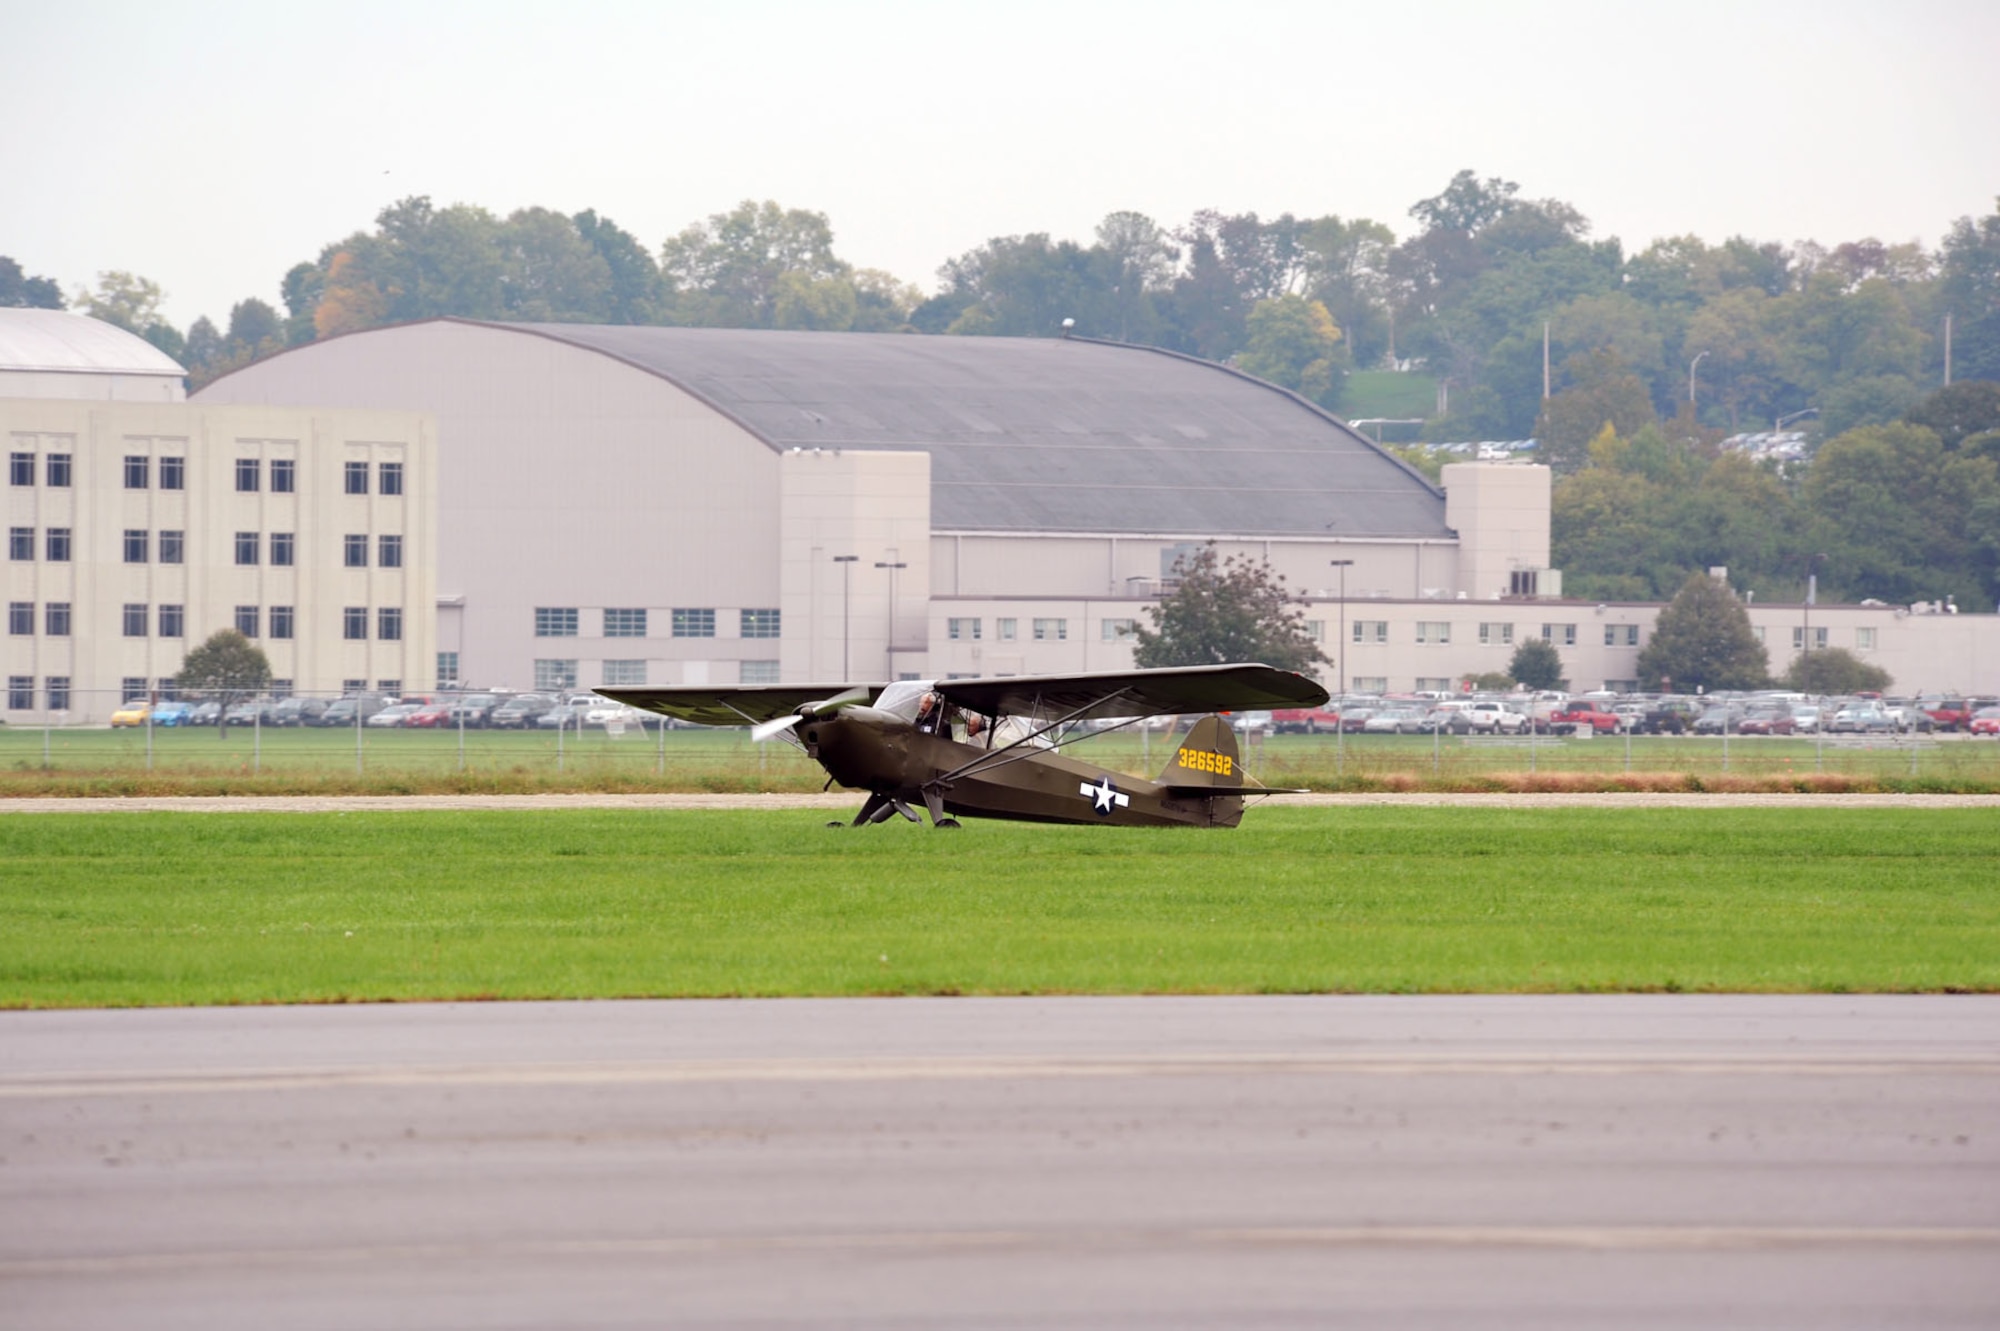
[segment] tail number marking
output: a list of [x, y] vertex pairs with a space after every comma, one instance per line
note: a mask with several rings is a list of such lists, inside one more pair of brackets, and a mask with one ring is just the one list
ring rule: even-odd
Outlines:
[[1212, 752], [1183, 749], [1178, 752], [1178, 765], [1183, 768], [1225, 776], [1233, 775], [1233, 760], [1231, 756]]

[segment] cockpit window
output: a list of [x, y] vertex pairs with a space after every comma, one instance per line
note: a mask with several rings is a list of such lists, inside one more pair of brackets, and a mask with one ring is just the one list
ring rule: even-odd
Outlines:
[[934, 681], [919, 681], [905, 680], [889, 683], [883, 690], [874, 705], [876, 709], [888, 712], [912, 724], [916, 722], [923, 697], [934, 688]]

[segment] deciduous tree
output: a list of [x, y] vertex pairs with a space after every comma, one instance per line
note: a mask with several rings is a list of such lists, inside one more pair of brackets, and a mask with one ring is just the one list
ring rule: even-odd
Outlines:
[[1236, 555], [1220, 562], [1213, 542], [1175, 564], [1178, 585], [1146, 611], [1152, 627], [1137, 627], [1135, 663], [1142, 668], [1256, 662], [1303, 672], [1326, 659], [1306, 630], [1302, 612], [1285, 589], [1284, 580], [1263, 561]]
[[223, 708], [217, 726], [226, 735], [228, 708], [232, 701], [254, 696], [269, 685], [271, 670], [265, 654], [242, 633], [234, 629], [217, 630], [187, 654], [175, 681], [178, 690], [188, 697], [218, 701]]
[[1787, 688], [1819, 696], [1852, 694], [1867, 691], [1882, 691], [1890, 685], [1892, 677], [1888, 671], [1868, 664], [1840, 647], [1802, 652], [1786, 672], [1783, 681]]
[[1525, 688], [1537, 690], [1559, 690], [1567, 687], [1559, 651], [1552, 643], [1540, 637], [1531, 637], [1518, 645], [1510, 661], [1508, 672], [1517, 683]]
[[1764, 646], [1756, 640], [1745, 606], [1724, 582], [1700, 571], [1692, 575], [1658, 617], [1650, 640], [1636, 662], [1641, 685], [1652, 690], [1667, 687], [1681, 691], [1759, 688], [1768, 681], [1768, 659]]

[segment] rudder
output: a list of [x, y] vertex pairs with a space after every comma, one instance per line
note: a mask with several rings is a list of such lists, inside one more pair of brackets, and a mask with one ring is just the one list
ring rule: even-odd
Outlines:
[[1169, 761], [1159, 779], [1159, 784], [1174, 787], [1219, 786], [1239, 790], [1246, 782], [1235, 732], [1225, 719], [1215, 714], [1198, 719]]

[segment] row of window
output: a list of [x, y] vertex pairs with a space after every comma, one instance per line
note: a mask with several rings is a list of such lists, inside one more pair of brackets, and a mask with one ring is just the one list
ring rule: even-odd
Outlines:
[[[8, 676], [7, 706], [11, 710], [24, 711], [34, 708], [34, 678], [30, 676]], [[70, 705], [71, 676], [47, 676], [44, 681], [47, 710], [52, 711], [67, 710]]]
[[[144, 529], [124, 529], [122, 547], [125, 564], [144, 564], [153, 560], [154, 533]], [[257, 532], [236, 532], [234, 543], [234, 564], [254, 567], [264, 561], [265, 535]], [[49, 562], [70, 562], [73, 550], [72, 528], [52, 526], [44, 531], [44, 559]], [[158, 563], [177, 566], [185, 562], [185, 532], [163, 529], [157, 533]], [[291, 567], [296, 563], [296, 542], [294, 533], [276, 532], [268, 534], [268, 561], [272, 566]], [[375, 539], [376, 566], [383, 568], [401, 568], [404, 561], [404, 538], [400, 535], [382, 535]], [[22, 561], [35, 559], [35, 528], [10, 526], [8, 542], [9, 560]], [[350, 568], [368, 568], [370, 538], [363, 533], [344, 536], [344, 566]]]
[[[1037, 641], [1067, 641], [1069, 621], [1065, 618], [1036, 618], [1031, 621], [1032, 638]], [[947, 618], [946, 635], [948, 639], [976, 641], [983, 638], [983, 619], [975, 617], [967, 618]], [[1131, 619], [1108, 619], [1101, 622], [1105, 641], [1120, 641], [1130, 638], [1136, 632], [1136, 621]], [[1019, 622], [1017, 618], [1005, 617], [994, 620], [996, 640], [1015, 641], [1019, 639]]]
[[[560, 690], [578, 688], [579, 659], [538, 659], [534, 661], [534, 687], [538, 690]], [[603, 660], [601, 685], [615, 687], [637, 687], [646, 685], [648, 661], [642, 659], [627, 660]], [[739, 682], [743, 684], [775, 684], [780, 682], [780, 662], [776, 660], [747, 660], [740, 662]], [[440, 678], [453, 677], [444, 675], [446, 653], [440, 653]], [[456, 666], [455, 658], [450, 664]]]
[[[185, 637], [185, 609], [179, 604], [125, 603], [122, 609], [122, 633], [127, 638], [157, 637], [176, 639]], [[293, 606], [238, 605], [234, 610], [233, 627], [252, 639], [267, 635], [279, 641], [295, 638], [296, 612]], [[42, 634], [51, 637], [66, 637], [72, 634], [73, 611], [71, 602], [46, 602], [42, 606]], [[10, 636], [32, 636], [36, 631], [36, 603], [16, 601], [8, 604], [8, 632]], [[397, 641], [403, 638], [404, 621], [402, 608], [377, 608], [374, 618], [377, 640]], [[343, 637], [349, 640], [366, 640], [369, 636], [369, 612], [367, 607], [343, 608]]]
[[[649, 630], [649, 612], [642, 608], [606, 608], [602, 613], [602, 636], [608, 638], [645, 638]], [[671, 636], [675, 638], [714, 638], [716, 634], [716, 611], [711, 608], [676, 608], [671, 611]], [[580, 611], [573, 607], [538, 607], [535, 611], [535, 637], [577, 637], [580, 629]], [[744, 609], [739, 612], [739, 636], [748, 639], [775, 639], [781, 637], [781, 615], [778, 609]]]
[[[144, 455], [126, 455], [123, 460], [124, 487], [129, 490], [151, 489], [157, 460], [158, 489], [174, 491], [185, 490], [186, 464], [183, 456], [163, 456], [156, 460]], [[73, 483], [73, 454], [52, 452], [42, 456], [44, 485], [54, 488], [70, 488]], [[235, 462], [235, 490], [252, 494], [264, 489], [267, 472], [263, 459], [238, 457]], [[374, 468], [375, 492], [383, 496], [398, 496], [404, 494], [404, 463], [383, 461]], [[295, 459], [270, 459], [268, 466], [268, 489], [274, 493], [293, 493], [296, 489], [297, 468]], [[20, 488], [35, 485], [37, 455], [33, 452], [13, 451], [9, 457], [9, 484]], [[344, 466], [344, 493], [363, 496], [370, 492], [370, 464], [364, 461], [349, 461]]]
[[[1389, 621], [1356, 620], [1351, 622], [1350, 638], [1354, 644], [1386, 644], [1389, 640]], [[1414, 626], [1414, 641], [1424, 645], [1448, 645], [1452, 640], [1453, 624], [1448, 621], [1417, 621]], [[1512, 646], [1515, 641], [1515, 625], [1511, 623], [1483, 623], [1478, 624], [1479, 643], [1485, 646]], [[1640, 626], [1631, 624], [1608, 624], [1603, 626], [1604, 646], [1639, 646]], [[1539, 637], [1558, 646], [1575, 646], [1578, 640], [1576, 623], [1550, 623], [1541, 625]]]

